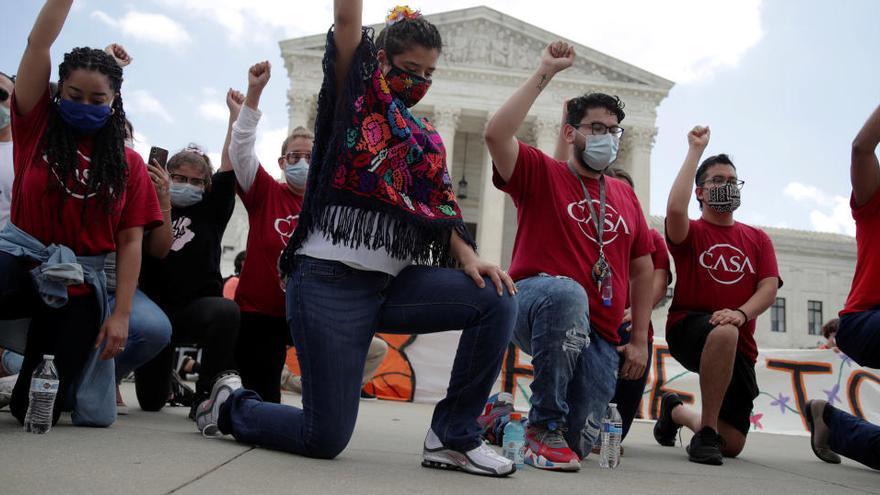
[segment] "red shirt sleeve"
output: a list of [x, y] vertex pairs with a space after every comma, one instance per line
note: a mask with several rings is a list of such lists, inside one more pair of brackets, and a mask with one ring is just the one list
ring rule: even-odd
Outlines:
[[260, 204], [261, 201], [265, 199], [268, 190], [274, 185], [275, 181], [264, 168], [260, 165], [257, 171], [253, 182], [247, 192], [243, 192], [237, 185], [236, 188], [246, 209], [250, 211], [256, 206]]
[[775, 249], [769, 236], [764, 232], [759, 230], [758, 232], [761, 237], [760, 245], [761, 247], [760, 260], [758, 268], [758, 281], [768, 278], [775, 277], [779, 278], [779, 282], [778, 287], [782, 287], [783, 281], [779, 273]]
[[880, 187], [878, 187], [869, 201], [863, 205], [859, 206], [856, 206], [854, 196], [851, 196], [850, 204], [852, 211], [852, 215], [855, 221], [859, 222], [865, 220], [866, 218], [880, 216]]
[[49, 107], [51, 103], [50, 87], [47, 83], [45, 92], [31, 111], [25, 115], [19, 114], [17, 110], [16, 97], [14, 90], [11, 98], [11, 118], [14, 152], [14, 172], [16, 177], [20, 176], [23, 172], [22, 168], [30, 165], [36, 149], [39, 145], [48, 122]]
[[635, 224], [633, 241], [631, 246], [630, 255], [631, 259], [635, 259], [643, 256], [650, 255], [654, 250], [654, 243], [638, 198], [628, 185], [623, 185], [630, 197], [632, 207], [635, 212]]
[[652, 259], [655, 270], [662, 269], [670, 272], [671, 268], [669, 253], [665, 242], [661, 234], [656, 230], [651, 229], [650, 233], [653, 241], [654, 251], [652, 254]]
[[524, 143], [519, 141], [519, 151], [513, 174], [506, 183], [493, 164], [493, 183], [496, 188], [510, 195], [517, 207], [526, 200], [535, 191], [547, 190], [548, 184], [548, 160], [553, 160], [541, 151]]
[[163, 223], [163, 217], [159, 207], [158, 199], [155, 190], [148, 176], [146, 166], [142, 158], [135, 151], [126, 148], [126, 157], [129, 167], [129, 176], [126, 186], [125, 200], [116, 231], [142, 226], [146, 230], [152, 229], [159, 226]]

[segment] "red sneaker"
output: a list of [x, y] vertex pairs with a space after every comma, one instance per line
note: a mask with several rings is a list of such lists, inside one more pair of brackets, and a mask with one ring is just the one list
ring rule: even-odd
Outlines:
[[569, 448], [562, 431], [558, 429], [549, 430], [544, 427], [530, 424], [526, 430], [526, 451], [524, 457], [524, 462], [536, 468], [548, 470], [563, 471], [577, 471], [581, 468], [578, 456]]

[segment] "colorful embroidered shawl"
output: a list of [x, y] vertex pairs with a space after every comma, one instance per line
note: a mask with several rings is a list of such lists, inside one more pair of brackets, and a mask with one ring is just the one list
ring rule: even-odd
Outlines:
[[326, 50], [323, 62], [324, 79], [319, 96], [315, 132], [316, 136], [305, 199], [297, 228], [282, 258], [282, 271], [290, 272], [293, 256], [309, 233], [317, 229], [335, 244], [342, 242], [352, 247], [384, 248], [393, 257], [412, 260], [416, 263], [449, 266], [454, 263], [449, 254], [449, 240], [453, 229], [469, 244], [476, 247], [464, 225], [447, 170], [445, 150], [440, 136], [427, 120], [414, 117], [392, 93], [380, 69], [370, 29], [365, 28], [339, 99], [335, 95], [335, 47], [332, 30], [328, 32]]

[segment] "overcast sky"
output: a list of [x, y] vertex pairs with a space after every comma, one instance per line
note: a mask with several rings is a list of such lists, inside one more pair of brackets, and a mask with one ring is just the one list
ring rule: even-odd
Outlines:
[[[880, 69], [876, 51], [880, 45], [880, 2], [872, 0], [809, 1], [791, 0], [620, 0], [616, 1], [424, 0], [409, 4], [427, 14], [479, 5], [486, 5], [675, 81], [676, 85], [657, 112], [659, 131], [652, 157], [651, 212], [663, 215], [667, 192], [686, 152], [686, 132], [695, 124], [709, 124], [714, 132], [707, 154], [730, 153], [746, 183], [739, 219], [756, 224], [854, 234], [848, 207], [849, 144], [872, 109], [880, 103]], [[116, 40], [127, 47], [136, 61], [126, 71], [123, 96], [127, 112], [135, 125], [139, 151], [144, 155], [153, 143], [175, 151], [194, 140], [218, 157], [226, 129], [225, 89], [232, 86], [244, 89], [246, 68], [257, 60], [270, 59], [275, 70], [264, 97], [258, 152], [263, 161], [273, 164], [287, 125], [286, 91], [288, 83], [277, 41], [326, 31], [332, 21], [330, 0], [151, 0], [133, 1], [87, 0], [78, 1], [52, 53], [55, 67], [64, 52], [75, 46], [101, 46]], [[0, 70], [14, 73], [41, 1], [15, 1], [15, 11], [7, 7], [0, 23]], [[365, 0], [365, 23], [380, 22], [391, 3]]]

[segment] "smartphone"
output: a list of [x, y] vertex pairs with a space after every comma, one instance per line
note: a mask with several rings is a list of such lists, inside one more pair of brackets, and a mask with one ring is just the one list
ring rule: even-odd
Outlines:
[[161, 168], [165, 169], [168, 156], [168, 150], [159, 147], [153, 146], [150, 150], [148, 159], [147, 163], [152, 165], [154, 160], [158, 163]]

